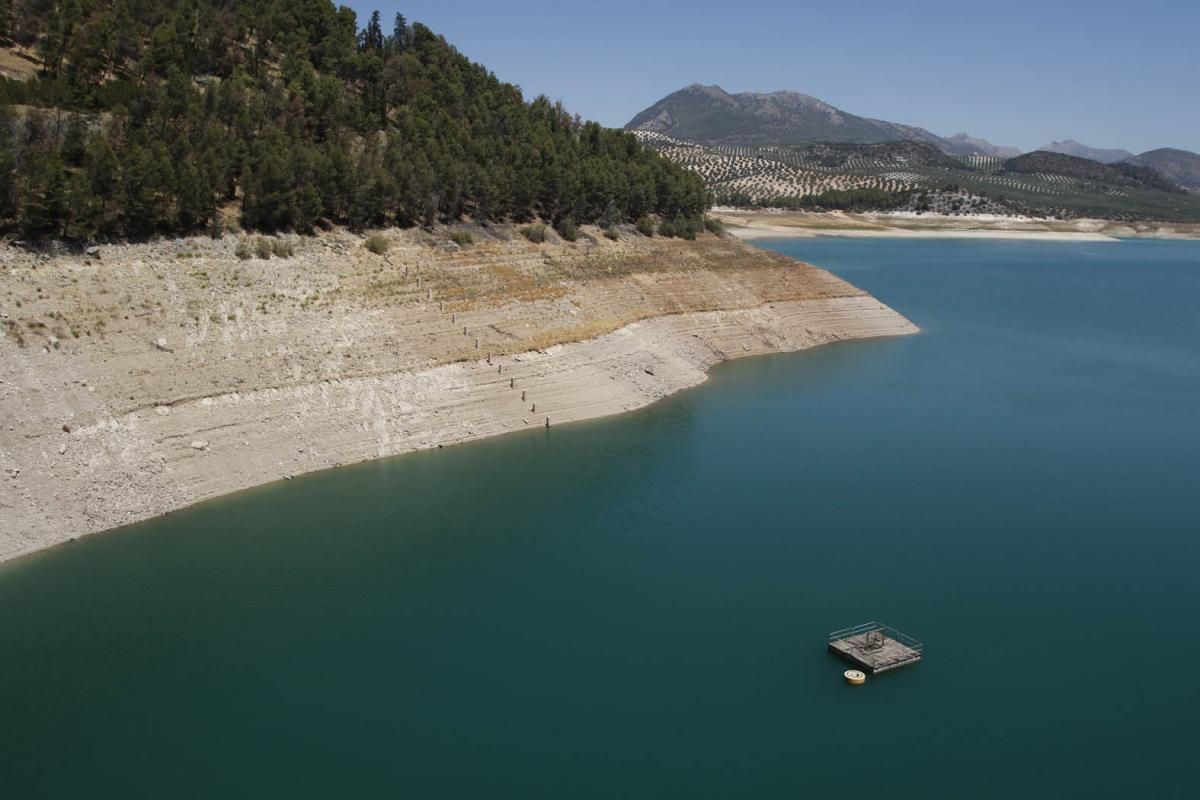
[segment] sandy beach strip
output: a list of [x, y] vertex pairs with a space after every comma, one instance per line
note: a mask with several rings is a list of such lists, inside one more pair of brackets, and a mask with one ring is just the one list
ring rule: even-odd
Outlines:
[[848, 238], [971, 239], [992, 239], [1075, 242], [1113, 242], [1125, 238], [1200, 239], [1200, 225], [1149, 221], [1132, 222], [1092, 219], [1063, 220], [993, 215], [970, 215], [956, 216], [909, 212], [863, 213], [831, 212], [801, 212], [778, 210], [753, 210], [718, 208], [712, 214], [724, 223], [731, 234], [745, 240], [783, 238], [841, 237]]
[[744, 240], [778, 239], [785, 238], [820, 238], [825, 237], [848, 238], [935, 239], [964, 239], [1113, 242], [1120, 239], [1101, 233], [1038, 231], [1004, 230], [981, 229], [977, 230], [918, 230], [899, 228], [888, 228], [876, 230], [866, 230], [847, 228], [837, 228], [770, 226], [755, 225], [751, 227], [729, 226], [728, 230], [733, 235]]

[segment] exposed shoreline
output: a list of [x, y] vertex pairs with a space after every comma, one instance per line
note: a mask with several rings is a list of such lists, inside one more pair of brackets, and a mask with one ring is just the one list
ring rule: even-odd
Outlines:
[[741, 239], [841, 237], [851, 238], [968, 239], [997, 239], [1047, 241], [1113, 242], [1125, 238], [1200, 239], [1200, 225], [1165, 223], [1125, 223], [1093, 219], [1057, 220], [981, 215], [953, 216], [905, 212], [856, 214], [841, 212], [746, 211], [726, 208], [714, 210], [714, 215], [725, 223], [730, 233]]
[[[800, 350], [831, 342], [915, 333], [915, 325], [856, 288], [818, 269], [720, 239], [690, 244], [630, 237], [623, 247], [611, 247], [614, 263], [633, 264], [619, 277], [559, 278], [536, 291], [506, 271], [543, 269], [550, 252], [518, 241], [478, 247], [467, 255], [410, 240], [417, 234], [398, 235], [407, 249], [395, 251], [386, 264], [357, 252], [334, 254], [342, 262], [362, 261], [373, 286], [403, 261], [422, 262], [424, 299], [342, 300], [316, 309], [302, 305], [243, 321], [225, 305], [215, 326], [203, 314], [184, 315], [154, 311], [155, 328], [193, 330], [155, 342], [130, 321], [124, 331], [31, 341], [0, 340], [8, 369], [0, 370], [0, 411], [17, 424], [0, 429], [0, 562], [220, 496], [308, 472], [545, 426], [633, 411], [704, 381], [716, 362], [748, 356]], [[46, 299], [84, 274], [119, 284], [162, 256], [146, 245], [95, 266], [75, 261], [0, 272], [0, 290]], [[508, 284], [503, 297], [458, 299], [444, 310], [426, 287], [448, 297], [451, 288], [502, 262]], [[170, 299], [185, 314], [197, 290], [168, 285], [166, 277], [142, 284], [154, 297], [130, 298], [134, 308]], [[208, 286], [219, 266], [246, 282], [243, 271], [299, 267], [287, 261], [226, 263], [220, 251], [211, 256], [200, 287]], [[562, 245], [553, 258], [594, 270], [599, 239], [580, 246]], [[351, 369], [344, 348], [369, 349], [369, 357]], [[332, 285], [334, 275], [315, 266], [305, 278]], [[470, 335], [437, 318], [453, 314]], [[353, 283], [349, 269], [339, 276], [343, 290]], [[263, 275], [266, 286], [280, 284], [279, 275]], [[391, 344], [378, 337], [400, 330]]]

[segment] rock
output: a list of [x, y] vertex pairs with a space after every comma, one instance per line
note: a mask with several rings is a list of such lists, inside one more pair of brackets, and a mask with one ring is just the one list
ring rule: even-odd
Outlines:
[[65, 454], [67, 447], [66, 443], [60, 443], [58, 449], [58, 453], [61, 455]]
[[647, 367], [643, 369], [645, 373], [651, 376], [652, 376], [656, 375], [653, 369], [649, 367]]
[[11, 468], [7, 470], [7, 473], [11, 479], [15, 479], [19, 476], [20, 472], [20, 468]]
[[191, 448], [198, 450], [206, 450], [208, 447], [208, 442], [201, 440], [193, 440], [190, 444]]
[[92, 257], [98, 257], [100, 253], [100, 248], [97, 246], [92, 246], [85, 249], [85, 254]]
[[166, 416], [170, 414], [170, 408], [166, 406], [160, 406], [155, 407], [155, 413], [160, 416]]

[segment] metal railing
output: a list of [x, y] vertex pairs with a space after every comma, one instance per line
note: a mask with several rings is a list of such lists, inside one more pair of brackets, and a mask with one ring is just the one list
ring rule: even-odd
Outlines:
[[830, 633], [828, 639], [829, 644], [842, 640], [882, 631], [883, 636], [894, 640], [917, 652], [922, 652], [924, 644], [895, 629], [877, 622], [873, 621], [867, 623], [836, 631]]

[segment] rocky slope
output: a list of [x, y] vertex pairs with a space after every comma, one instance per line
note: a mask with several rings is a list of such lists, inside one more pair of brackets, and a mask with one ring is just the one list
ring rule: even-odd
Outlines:
[[576, 243], [531, 244], [506, 228], [475, 229], [476, 244], [458, 247], [443, 233], [388, 232], [392, 247], [383, 256], [370, 253], [356, 235], [337, 233], [295, 241], [296, 257], [240, 260], [233, 240], [192, 239], [102, 248], [92, 255], [35, 255], [7, 246], [0, 258], [0, 560], [303, 472], [534, 427], [620, 412], [700, 382], [713, 362], [739, 356], [798, 349], [843, 339], [914, 332], [911, 323], [859, 290], [821, 270], [726, 239], [650, 240], [628, 232], [615, 243], [593, 232]]
[[900, 141], [921, 141], [940, 147], [944, 142], [941, 138], [921, 128], [861, 117], [840, 110], [816, 98], [795, 92], [749, 93], [730, 94], [717, 86], [693, 84], [664, 98], [635, 116], [625, 127], [629, 130], [651, 131], [698, 143], [752, 146], [771, 145], [788, 145], [811, 141], [865, 143]]

